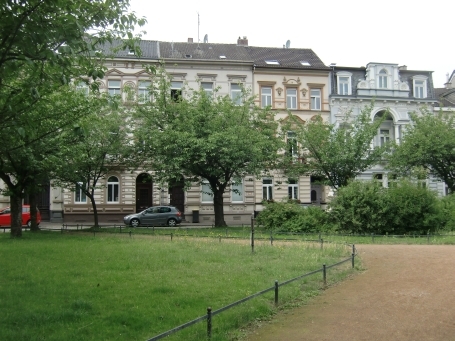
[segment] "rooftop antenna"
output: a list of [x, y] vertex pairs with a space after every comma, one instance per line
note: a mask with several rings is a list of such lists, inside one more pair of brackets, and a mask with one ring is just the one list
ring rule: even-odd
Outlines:
[[205, 34], [204, 38], [203, 43], [208, 43], [208, 34]]
[[290, 42], [291, 44], [290, 40], [287, 40], [286, 43], [286, 49], [289, 49], [290, 47]]
[[199, 12], [197, 12], [198, 16], [198, 48], [199, 46], [199, 42], [200, 42], [199, 38], [199, 34], [200, 20]]

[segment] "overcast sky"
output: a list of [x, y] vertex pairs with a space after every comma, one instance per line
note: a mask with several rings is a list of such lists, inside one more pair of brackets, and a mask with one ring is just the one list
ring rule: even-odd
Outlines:
[[433, 78], [435, 87], [443, 87], [447, 73], [451, 74], [455, 67], [455, 45], [454, 41], [455, 23], [454, 17], [455, 1], [451, 0], [414, 1], [408, 0], [391, 0], [373, 1], [367, 0], [275, 1], [229, 0], [231, 1], [183, 0], [154, 1], [150, 0], [131, 0], [133, 10], [137, 15], [147, 17], [148, 23], [143, 29], [148, 33], [142, 39], [181, 42], [185, 42], [189, 37], [198, 40], [198, 12], [199, 14], [199, 39], [202, 43], [205, 33], [210, 43], [236, 43], [239, 36], [247, 36], [250, 46], [282, 47], [289, 39], [291, 48], [311, 48], [327, 66], [333, 62], [340, 66], [364, 66], [370, 62], [395, 63], [401, 65], [407, 65], [409, 70], [419, 70], [434, 71]]

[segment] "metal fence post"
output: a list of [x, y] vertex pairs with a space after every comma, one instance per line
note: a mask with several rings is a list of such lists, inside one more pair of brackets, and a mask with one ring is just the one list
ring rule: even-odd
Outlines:
[[326, 268], [326, 264], [323, 264], [323, 281], [325, 287], [327, 284]]
[[353, 251], [352, 256], [352, 268], [354, 268], [355, 264], [355, 254]]
[[251, 217], [251, 244], [252, 252], [254, 252], [254, 223], [253, 214]]
[[279, 305], [278, 304], [278, 299], [279, 289], [278, 280], [275, 280], [275, 306]]
[[213, 308], [209, 307], [207, 309], [207, 337], [210, 341], [211, 338], [212, 326], [212, 309]]
[[321, 245], [321, 251], [323, 248], [323, 240], [321, 237], [320, 241]]

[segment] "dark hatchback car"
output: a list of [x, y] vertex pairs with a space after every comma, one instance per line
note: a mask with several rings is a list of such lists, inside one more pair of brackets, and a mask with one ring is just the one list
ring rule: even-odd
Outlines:
[[157, 226], [162, 225], [175, 226], [182, 222], [182, 214], [176, 207], [172, 206], [153, 206], [155, 207], [150, 207], [143, 211], [139, 213], [129, 215], [124, 217], [124, 224], [130, 226], [134, 227], [143, 226]]

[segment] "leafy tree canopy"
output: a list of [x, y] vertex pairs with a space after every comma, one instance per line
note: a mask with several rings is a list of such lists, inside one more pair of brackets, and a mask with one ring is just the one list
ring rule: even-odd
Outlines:
[[455, 123], [453, 113], [447, 113], [441, 112], [435, 114], [427, 109], [423, 109], [418, 113], [411, 114], [412, 122], [407, 128], [400, 144], [395, 146], [394, 153], [390, 156], [388, 167], [399, 174], [404, 175], [421, 177], [422, 174], [418, 172], [421, 168], [425, 171], [423, 175], [425, 176], [429, 173], [439, 179], [443, 180], [447, 185], [451, 193], [455, 192]]
[[254, 176], [274, 167], [277, 159], [277, 151], [282, 147], [273, 113], [268, 109], [261, 109], [254, 106], [254, 99], [244, 88], [240, 100], [241, 105], [237, 105], [227, 96], [220, 96], [217, 89], [213, 94], [208, 94], [202, 89], [184, 89], [182, 95], [171, 91], [169, 80], [164, 73], [155, 77], [152, 91], [153, 103], [140, 105], [137, 110], [138, 126], [135, 130], [136, 139], [144, 156], [149, 159], [157, 180], [163, 182], [168, 182], [183, 177], [188, 187], [194, 182], [208, 181], [214, 197], [215, 225], [220, 226], [225, 225], [223, 210], [223, 192], [234, 180], [238, 181], [247, 175]]
[[387, 146], [371, 148], [372, 141], [377, 134], [380, 126], [386, 117], [386, 115], [371, 121], [370, 114], [373, 109], [374, 102], [362, 109], [359, 115], [353, 117], [352, 112], [347, 114], [344, 121], [339, 127], [324, 121], [320, 115], [302, 124], [290, 113], [290, 118], [283, 127], [286, 131], [292, 131], [294, 135], [294, 140], [300, 148], [299, 158], [304, 162], [292, 162], [293, 155], [289, 155], [288, 161], [284, 166], [290, 176], [302, 174], [315, 176], [325, 179], [327, 184], [337, 189], [347, 185], [349, 181], [373, 165], [379, 163]]

